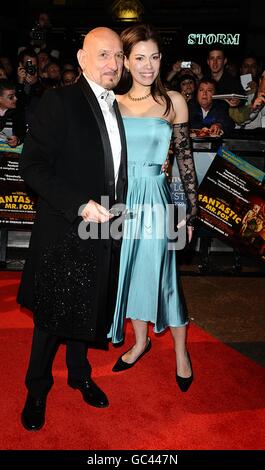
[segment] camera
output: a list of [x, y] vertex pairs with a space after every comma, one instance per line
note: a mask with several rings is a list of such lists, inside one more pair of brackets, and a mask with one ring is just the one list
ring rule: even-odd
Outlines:
[[181, 68], [191, 68], [191, 61], [182, 61], [181, 64]]
[[34, 76], [37, 70], [37, 67], [36, 66], [32, 64], [32, 59], [31, 61], [30, 59], [26, 61], [26, 65], [25, 67], [26, 73], [33, 76], [33, 74]]

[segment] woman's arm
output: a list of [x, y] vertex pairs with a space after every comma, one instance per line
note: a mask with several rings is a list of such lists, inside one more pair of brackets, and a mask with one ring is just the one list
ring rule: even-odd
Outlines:
[[193, 227], [197, 210], [197, 180], [190, 142], [188, 120], [188, 110], [186, 102], [180, 93], [172, 93], [171, 96], [174, 112], [173, 125], [173, 151], [177, 161], [180, 175], [189, 206], [186, 217], [187, 225]]

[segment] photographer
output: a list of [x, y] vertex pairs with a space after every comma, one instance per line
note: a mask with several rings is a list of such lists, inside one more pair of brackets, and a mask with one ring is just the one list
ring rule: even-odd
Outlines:
[[186, 101], [187, 102], [194, 100], [195, 93], [196, 91], [197, 85], [195, 77], [189, 74], [184, 74], [179, 77], [177, 85], [176, 90], [180, 92]]
[[172, 68], [168, 73], [166, 77], [166, 81], [169, 88], [172, 89], [176, 89], [175, 87], [178, 82], [180, 77], [183, 75], [191, 75], [196, 81], [200, 80], [203, 76], [201, 66], [195, 62], [193, 61], [187, 61], [177, 60], [172, 66]]
[[19, 63], [17, 71], [17, 82], [16, 93], [18, 100], [18, 107], [25, 111], [26, 119], [27, 124], [29, 124], [32, 118], [32, 115], [43, 93], [44, 89], [38, 74], [38, 60], [37, 55], [32, 49], [28, 48], [22, 51], [19, 55], [18, 60]]

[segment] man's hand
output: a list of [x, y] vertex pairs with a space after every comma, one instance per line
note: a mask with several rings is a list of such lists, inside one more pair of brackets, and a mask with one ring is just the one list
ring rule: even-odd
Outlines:
[[38, 82], [38, 77], [37, 73], [33, 75], [31, 75], [27, 73], [26, 72], [26, 77], [25, 79], [26, 83], [27, 83], [32, 86], [33, 85]]
[[253, 81], [250, 81], [247, 85], [246, 91], [250, 92], [252, 95], [252, 93], [255, 94], [258, 88], [257, 84], [256, 82], [252, 80]]
[[225, 100], [229, 105], [231, 107], [238, 107], [240, 103], [240, 100], [237, 98], [232, 98], [230, 99], [225, 99]]
[[19, 84], [24, 84], [24, 83], [26, 79], [26, 71], [24, 67], [23, 66], [19, 66], [17, 70], [17, 80]]
[[173, 64], [171, 71], [167, 74], [167, 78], [166, 76], [167, 81], [170, 81], [181, 69], [181, 61], [177, 61], [177, 62]]
[[212, 124], [210, 128], [210, 135], [221, 135], [223, 132], [221, 124], [217, 123], [213, 124]]
[[201, 66], [195, 62], [192, 61], [191, 64], [191, 70], [196, 77], [200, 80], [203, 76]]
[[84, 208], [81, 214], [81, 216], [85, 222], [89, 222], [102, 223], [106, 222], [112, 218], [113, 218], [113, 215], [108, 212], [104, 207], [92, 200], [90, 200]]
[[13, 136], [7, 138], [7, 142], [10, 147], [14, 147], [18, 146], [19, 142], [19, 141], [18, 137], [13, 135]]
[[262, 108], [265, 104], [265, 94], [260, 94], [255, 100], [251, 106], [253, 110], [257, 109], [258, 108], [262, 109]]
[[175, 71], [173, 72], [178, 73], [181, 69], [181, 61], [179, 60], [175, 62], [172, 67], [172, 71]]
[[25, 67], [21, 66], [19, 66], [17, 70], [17, 80], [19, 84], [23, 84], [27, 83], [30, 85], [31, 85], [35, 84], [38, 80], [38, 76], [37, 72], [33, 75], [26, 73], [26, 71]]

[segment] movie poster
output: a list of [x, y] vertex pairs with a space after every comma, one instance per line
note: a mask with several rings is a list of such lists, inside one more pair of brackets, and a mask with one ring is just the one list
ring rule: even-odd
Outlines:
[[0, 226], [4, 226], [10, 228], [25, 228], [29, 225], [33, 224], [36, 211], [36, 197], [33, 193], [31, 194], [19, 175], [19, 159], [20, 155], [17, 153], [12, 153], [0, 152]]
[[198, 193], [199, 209], [199, 218], [205, 225], [213, 230], [228, 242], [235, 246], [247, 249], [247, 251], [259, 257], [265, 262], [265, 191], [264, 180], [265, 174], [260, 170], [238, 157], [228, 150], [224, 148], [220, 148], [215, 158], [200, 185]]

